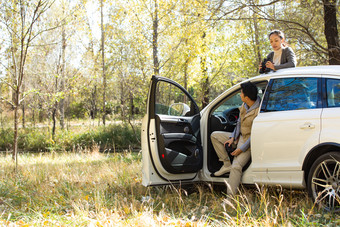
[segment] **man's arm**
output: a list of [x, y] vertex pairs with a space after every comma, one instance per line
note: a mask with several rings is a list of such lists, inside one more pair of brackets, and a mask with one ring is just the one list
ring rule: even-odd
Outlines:
[[240, 148], [242, 151], [243, 152], [247, 151], [250, 147], [250, 138], [251, 140], [250, 136], [248, 139]]
[[230, 136], [229, 138], [232, 138], [237, 139], [239, 137], [240, 133], [240, 116], [237, 121], [236, 127], [235, 128], [233, 132]]
[[230, 134], [229, 140], [227, 140], [224, 144], [225, 147], [227, 143], [228, 145], [229, 143], [228, 147], [229, 146], [239, 137], [240, 133], [240, 116], [237, 121], [236, 126], [234, 129], [234, 130], [231, 135]]

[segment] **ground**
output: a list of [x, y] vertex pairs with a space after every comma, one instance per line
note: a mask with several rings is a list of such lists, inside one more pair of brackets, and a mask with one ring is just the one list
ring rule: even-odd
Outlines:
[[226, 196], [224, 186], [217, 187], [206, 184], [193, 185], [185, 188], [172, 186], [147, 188], [141, 185], [141, 154], [137, 152], [125, 151], [118, 153], [104, 154], [95, 149], [87, 151], [67, 153], [55, 153], [19, 154], [19, 168], [15, 171], [10, 155], [4, 154], [0, 156], [0, 226], [223, 226], [286, 225], [340, 225], [340, 215], [324, 211], [313, 204], [305, 191], [295, 191], [279, 187], [243, 187], [240, 195], [233, 197]]

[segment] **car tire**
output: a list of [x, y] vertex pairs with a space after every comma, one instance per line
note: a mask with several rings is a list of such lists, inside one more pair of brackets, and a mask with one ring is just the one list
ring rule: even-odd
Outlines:
[[319, 157], [313, 164], [309, 172], [308, 177], [307, 185], [309, 194], [312, 198], [315, 203], [323, 207], [327, 210], [340, 211], [340, 152], [329, 152]]

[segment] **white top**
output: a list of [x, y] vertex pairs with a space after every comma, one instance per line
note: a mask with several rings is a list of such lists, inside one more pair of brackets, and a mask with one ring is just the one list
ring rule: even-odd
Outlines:
[[282, 48], [280, 48], [280, 49], [276, 51], [274, 49], [273, 64], [276, 66], [280, 65], [282, 52]]

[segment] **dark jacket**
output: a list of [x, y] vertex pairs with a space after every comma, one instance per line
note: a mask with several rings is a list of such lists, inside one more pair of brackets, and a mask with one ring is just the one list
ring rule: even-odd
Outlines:
[[[280, 65], [276, 66], [275, 67], [276, 70], [286, 68], [295, 67], [297, 63], [296, 60], [295, 54], [292, 49], [293, 48], [287, 47], [282, 47], [282, 52]], [[268, 60], [272, 62], [273, 62], [274, 52], [270, 52], [267, 57]]]

